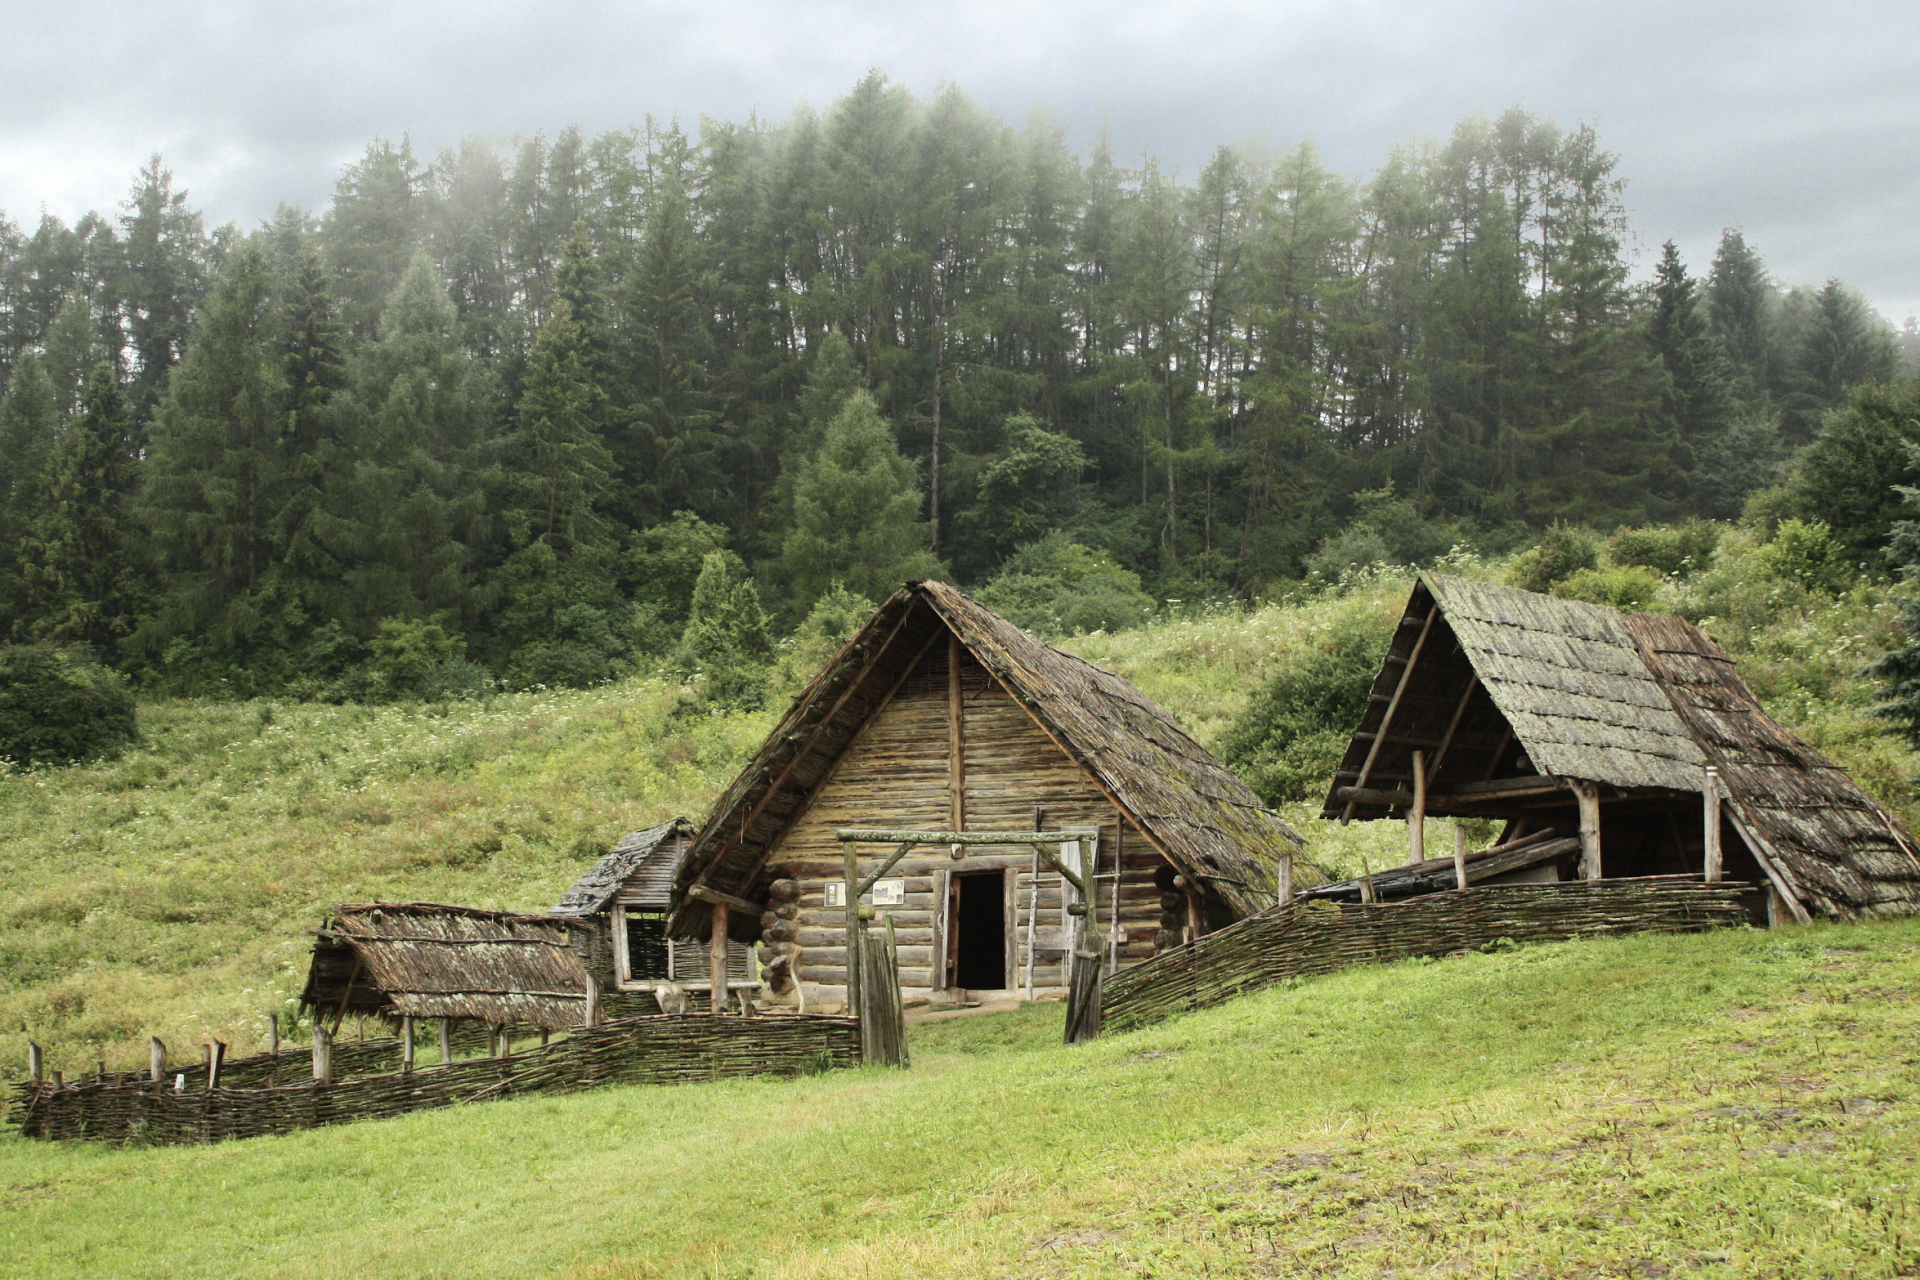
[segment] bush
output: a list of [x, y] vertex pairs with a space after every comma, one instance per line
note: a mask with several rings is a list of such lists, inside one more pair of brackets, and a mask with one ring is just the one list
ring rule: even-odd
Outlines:
[[1611, 606], [1628, 611], [1641, 611], [1650, 607], [1663, 579], [1647, 568], [1636, 566], [1610, 566], [1578, 570], [1552, 587], [1552, 594], [1564, 598]]
[[1508, 585], [1536, 592], [1546, 592], [1578, 571], [1598, 568], [1598, 541], [1594, 534], [1583, 528], [1556, 523], [1543, 532], [1536, 546], [1516, 557], [1507, 575]]
[[1276, 805], [1306, 799], [1327, 784], [1367, 708], [1369, 691], [1386, 653], [1393, 630], [1374, 616], [1356, 609], [1337, 617], [1312, 645], [1293, 653], [1227, 728], [1220, 742], [1220, 755], [1266, 802]]
[[818, 600], [790, 638], [782, 644], [775, 683], [781, 687], [798, 689], [813, 678], [833, 655], [866, 623], [876, 609], [875, 602], [848, 590], [838, 581]]
[[1606, 544], [1607, 559], [1615, 566], [1648, 568], [1662, 576], [1685, 577], [1706, 567], [1718, 545], [1721, 527], [1707, 521], [1693, 520], [1681, 525], [1640, 527], [1620, 530]]
[[1845, 589], [1850, 573], [1846, 552], [1826, 523], [1787, 519], [1780, 522], [1771, 539], [1754, 552], [1754, 563], [1762, 575], [1775, 581], [1794, 584], [1808, 591], [1838, 594]]
[[1347, 527], [1323, 540], [1304, 562], [1309, 573], [1337, 583], [1346, 573], [1380, 563], [1415, 566], [1427, 564], [1464, 539], [1459, 526], [1429, 519], [1412, 500], [1397, 495], [1391, 485], [1353, 494], [1354, 515]]
[[1151, 615], [1155, 601], [1143, 591], [1138, 575], [1113, 562], [1105, 553], [1071, 541], [1065, 534], [1056, 532], [1025, 547], [1008, 559], [1002, 573], [976, 592], [976, 600], [1022, 628], [1044, 637], [1057, 637], [1101, 631], [1116, 632], [1140, 625]]
[[0, 646], [0, 757], [17, 766], [64, 765], [115, 753], [139, 738], [134, 699], [118, 673], [82, 657], [47, 646]]

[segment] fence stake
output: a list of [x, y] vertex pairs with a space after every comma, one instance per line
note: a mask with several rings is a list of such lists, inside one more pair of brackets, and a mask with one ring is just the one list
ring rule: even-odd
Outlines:
[[1454, 867], [1456, 879], [1456, 889], [1466, 889], [1469, 883], [1466, 867], [1467, 843], [1467, 833], [1460, 820], [1456, 818], [1453, 824], [1454, 850]]
[[414, 1019], [410, 1016], [402, 1016], [402, 1050], [401, 1069], [403, 1074], [411, 1074], [415, 1066], [415, 1040]]
[[29, 1076], [31, 1081], [36, 1084], [42, 1083], [44, 1072], [43, 1049], [36, 1042], [28, 1040], [28, 1054]]
[[1414, 794], [1413, 805], [1408, 816], [1410, 846], [1409, 866], [1425, 861], [1424, 827], [1427, 803], [1426, 757], [1424, 751], [1417, 750], [1412, 753]]
[[324, 1086], [332, 1083], [332, 1048], [333, 1036], [325, 1027], [316, 1021], [312, 1044], [313, 1079]]
[[279, 1053], [280, 1045], [279, 1025], [277, 1012], [270, 1012], [268, 1016], [269, 1026], [269, 1052], [275, 1054]]

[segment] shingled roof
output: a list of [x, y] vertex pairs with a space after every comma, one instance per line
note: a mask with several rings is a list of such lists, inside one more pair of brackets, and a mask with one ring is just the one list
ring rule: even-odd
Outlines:
[[670, 908], [673, 880], [684, 851], [673, 837], [691, 837], [696, 830], [687, 819], [679, 817], [626, 835], [612, 850], [565, 892], [552, 912], [557, 915], [584, 916], [605, 912], [614, 896], [631, 880], [630, 894], [636, 898], [635, 905], [661, 911]]
[[1839, 766], [1769, 716], [1737, 672], [1733, 660], [1699, 629], [1679, 618], [1637, 613], [1624, 619], [1650, 669], [1720, 775], [1731, 816], [1750, 845], [1757, 845], [1795, 896], [1822, 914], [1840, 917], [1910, 913], [1920, 909], [1920, 857], [1896, 818], [1879, 805]]
[[[949, 631], [1175, 866], [1207, 883], [1241, 915], [1271, 905], [1277, 857], [1300, 849], [1301, 838], [1156, 704], [1123, 678], [1043, 643], [942, 582], [912, 582], [888, 599], [803, 692], [717, 803], [678, 873], [674, 932], [683, 936], [704, 930], [709, 907], [684, 892], [695, 883], [736, 895], [748, 889], [767, 856], [848, 745], [935, 634]], [[735, 928], [744, 935], [758, 926], [752, 917], [734, 914]]]
[[574, 933], [589, 928], [585, 921], [426, 903], [375, 903], [340, 905], [328, 927], [319, 930], [302, 1005], [323, 1018], [357, 1013], [385, 1017], [449, 1017], [531, 1024], [559, 1030], [585, 1023], [589, 977], [573, 942]]

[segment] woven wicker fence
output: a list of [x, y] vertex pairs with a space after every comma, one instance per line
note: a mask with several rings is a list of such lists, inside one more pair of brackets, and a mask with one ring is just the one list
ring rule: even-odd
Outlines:
[[1354, 965], [1477, 949], [1497, 941], [1544, 942], [1615, 933], [1693, 931], [1745, 922], [1748, 913], [1741, 900], [1754, 886], [1731, 882], [1705, 884], [1699, 877], [1673, 876], [1472, 888], [1429, 895], [1390, 904], [1318, 904], [1270, 908], [1112, 977], [1104, 999], [1104, 1030], [1126, 1031], [1292, 978], [1323, 974]]
[[[655, 1014], [578, 1030], [550, 1045], [500, 1058], [470, 1059], [431, 1069], [320, 1084], [310, 1079], [267, 1087], [229, 1087], [176, 1091], [170, 1076], [159, 1084], [129, 1075], [64, 1084], [16, 1084], [13, 1112], [23, 1136], [51, 1140], [91, 1139], [117, 1143], [187, 1144], [268, 1135], [519, 1095], [574, 1092], [609, 1084], [669, 1084], [762, 1074], [792, 1075], [860, 1065], [857, 1023], [851, 1018], [811, 1015], [750, 1018]], [[275, 1068], [288, 1071], [297, 1054], [281, 1051]]]

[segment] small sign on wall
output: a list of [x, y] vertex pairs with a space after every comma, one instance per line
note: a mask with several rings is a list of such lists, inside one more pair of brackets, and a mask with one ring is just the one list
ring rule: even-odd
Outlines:
[[[904, 878], [878, 880], [864, 900], [875, 906], [898, 906], [904, 903], [906, 892], [906, 882]], [[845, 907], [845, 881], [828, 881], [824, 887], [825, 907]]]

